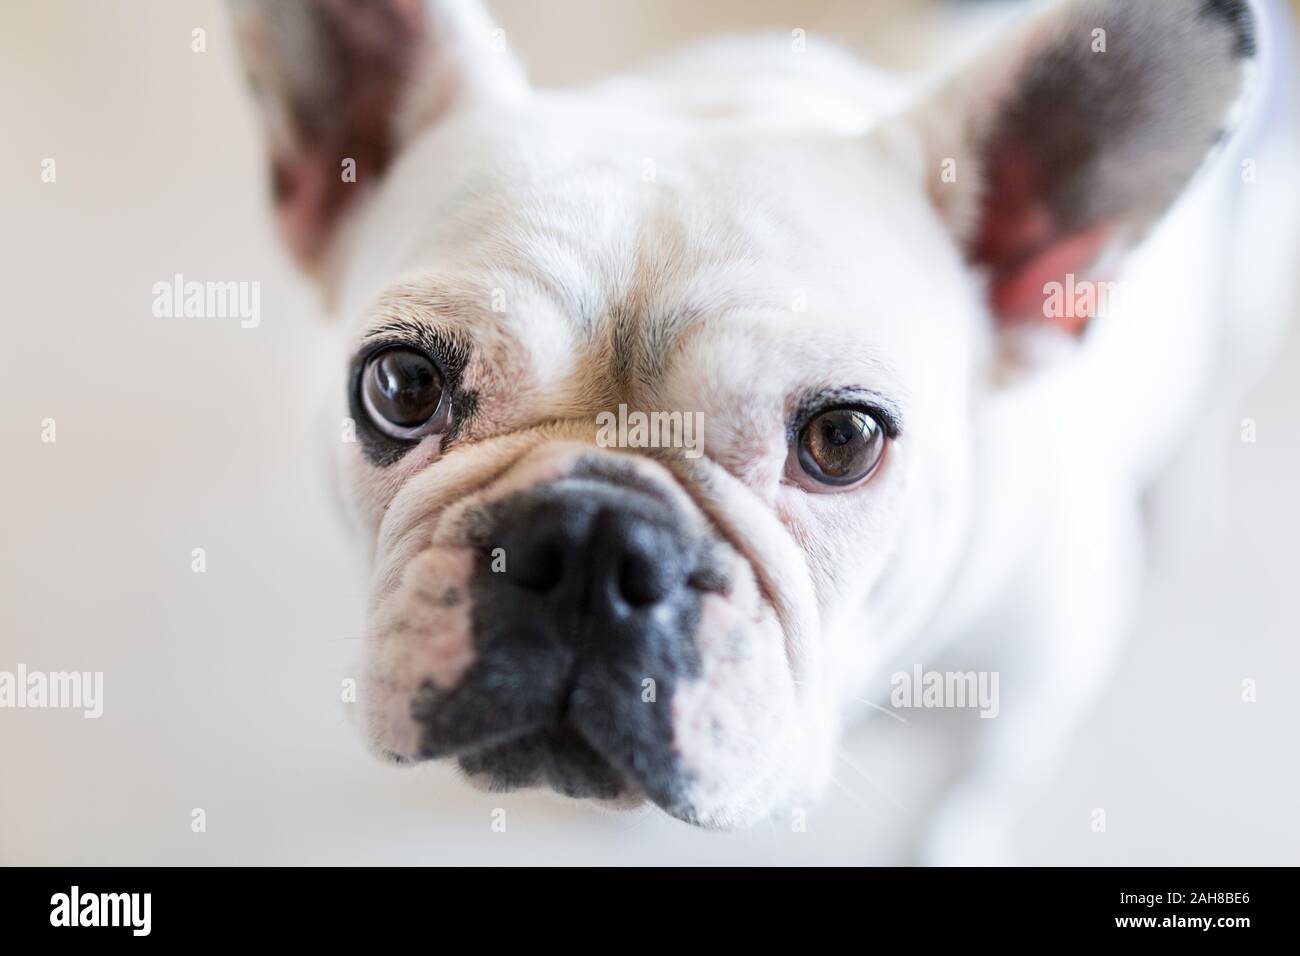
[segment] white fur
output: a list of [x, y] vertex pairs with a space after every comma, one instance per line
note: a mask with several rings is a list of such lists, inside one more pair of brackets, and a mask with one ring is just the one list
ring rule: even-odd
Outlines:
[[[1125, 627], [1141, 559], [1139, 502], [1215, 391], [1223, 340], [1249, 331], [1225, 325], [1223, 304], [1235, 291], [1219, 284], [1227, 248], [1245, 241], [1225, 214], [1235, 183], [1231, 154], [1202, 176], [1128, 263], [1123, 278], [1156, 293], [1151, 311], [1107, 317], [1081, 344], [1040, 333], [1022, 343], [1035, 375], [1002, 369], [979, 287], [927, 196], [920, 124], [892, 123], [918, 95], [830, 48], [794, 56], [783, 38], [715, 43], [581, 92], [522, 92], [510, 60], [478, 57], [465, 69], [507, 71], [500, 83], [477, 76], [470, 96], [412, 139], [376, 196], [342, 232], [335, 252], [342, 353], [351, 355], [365, 331], [401, 315], [464, 331], [476, 344], [469, 377], [480, 397], [479, 418], [465, 445], [441, 459], [432, 438], [388, 470], [373, 469], [349, 446], [343, 463], [358, 525], [376, 556], [376, 609], [382, 622], [411, 562], [424, 562], [451, 509], [534, 465], [549, 443], [580, 440], [598, 410], [627, 397], [647, 407], [704, 411], [711, 482], [676, 472], [695, 513], [720, 527], [750, 564], [780, 623], [790, 670], [763, 669], [768, 686], [741, 686], [716, 657], [706, 667], [716, 700], [684, 694], [681, 711], [713, 707], [723, 723], [761, 727], [763, 756], [693, 747], [689, 720], [679, 732], [696, 770], [709, 779], [705, 820], [721, 826], [748, 822], [824, 786], [839, 723], [859, 699], [883, 698], [889, 671], [954, 643], [996, 637], [1014, 693], [973, 778], [940, 817], [933, 848], [944, 860], [980, 858], [1002, 846], [1014, 801], [1058, 752], [1106, 672]], [[811, 495], [783, 479], [788, 401], [798, 388], [854, 382], [897, 397], [906, 423], [877, 479], [846, 495]], [[611, 313], [642, 316], [637, 342], [672, 341], [661, 375], [645, 382], [610, 381]]]

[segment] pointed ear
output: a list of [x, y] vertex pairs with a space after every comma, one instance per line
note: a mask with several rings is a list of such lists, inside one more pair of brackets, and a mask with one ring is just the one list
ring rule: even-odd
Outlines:
[[477, 0], [230, 0], [239, 50], [257, 103], [266, 140], [275, 212], [285, 240], [303, 268], [320, 276], [328, 272], [336, 234], [352, 208], [379, 181], [404, 144], [465, 101], [512, 101], [528, 92], [524, 74]]
[[1044, 287], [1067, 277], [1097, 278], [1164, 213], [1227, 130], [1255, 48], [1251, 10], [1246, 0], [1072, 0], [1040, 14], [1000, 49], [955, 77], [902, 121], [921, 134], [932, 200], [957, 237], [970, 263], [987, 274], [990, 306], [997, 319], [1050, 321], [1076, 333], [1087, 323], [1085, 316], [1044, 317]]

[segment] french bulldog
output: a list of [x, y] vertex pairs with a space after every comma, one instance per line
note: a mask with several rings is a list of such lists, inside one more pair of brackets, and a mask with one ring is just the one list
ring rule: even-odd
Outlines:
[[[940, 840], [985, 841], [1008, 811], [1007, 797], [1040, 770], [1087, 708], [1123, 635], [1137, 579], [1143, 494], [1196, 423], [1225, 325], [1221, 260], [1228, 242], [1222, 148], [1242, 114], [1260, 43], [1252, 6], [1242, 0], [1076, 0], [1033, 7], [986, 52], [935, 82], [904, 81], [803, 33], [712, 42], [581, 90], [534, 90], [501, 31], [474, 0], [231, 0], [238, 42], [266, 133], [274, 211], [286, 243], [338, 318], [337, 415], [355, 423], [356, 440], [337, 447], [345, 499], [373, 570], [358, 718], [369, 748], [395, 762], [454, 759], [470, 781], [493, 790], [539, 786], [624, 808], [649, 803], [702, 828], [740, 828], [816, 799], [828, 782], [841, 729], [863, 700], [881, 700], [894, 667], [991, 634], [1007, 644], [997, 735], [935, 825]], [[1060, 292], [1116, 280], [1146, 291], [1140, 308], [1093, 309]], [[674, 422], [700, 424], [684, 448]]]

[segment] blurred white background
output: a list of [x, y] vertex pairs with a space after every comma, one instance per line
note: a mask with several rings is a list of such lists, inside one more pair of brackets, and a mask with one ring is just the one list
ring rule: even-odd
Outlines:
[[[292, 272], [269, 227], [260, 145], [231, 50], [225, 11], [215, 2], [29, 0], [7, 5], [0, 40], [0, 95], [5, 133], [0, 166], [0, 669], [104, 671], [104, 717], [86, 721], [77, 711], [0, 710], [0, 862], [38, 864], [231, 863], [904, 863], [957, 758], [943, 722], [915, 711], [906, 725], [878, 714], [850, 735], [827, 802], [811, 809], [806, 834], [776, 824], [733, 836], [698, 832], [653, 813], [611, 816], [541, 794], [479, 795], [443, 767], [394, 770], [370, 761], [345, 721], [338, 691], [359, 650], [364, 573], [329, 500], [317, 396], [323, 323], [308, 286]], [[1258, 442], [1241, 444], [1237, 426], [1199, 440], [1223, 447], [1223, 507], [1187, 536], [1196, 546], [1156, 551], [1149, 594], [1117, 676], [1018, 834], [1020, 858], [1032, 863], [1300, 863], [1300, 606], [1296, 599], [1296, 542], [1300, 540], [1300, 340], [1291, 334], [1268, 375], [1234, 411], [1258, 422]], [[492, 7], [538, 83], [580, 81], [698, 35], [758, 27], [828, 33], [892, 66], [942, 62], [971, 33], [961, 19], [943, 25], [932, 4], [853, 0], [498, 0]], [[152, 284], [179, 272], [196, 278], [260, 280], [262, 323], [254, 330], [229, 320], [168, 321], [151, 316]], [[191, 573], [191, 549], [206, 548], [207, 573]], [[1258, 703], [1241, 703], [1242, 679], [1258, 681]], [[208, 30], [208, 52], [190, 52], [194, 27]], [[40, 161], [57, 160], [57, 183], [40, 182]], [[507, 808], [508, 832], [492, 832], [490, 811]], [[1092, 833], [1090, 812], [1105, 807], [1108, 832]], [[57, 420], [57, 443], [40, 441], [44, 418]], [[206, 810], [207, 832], [191, 832], [192, 809]]]

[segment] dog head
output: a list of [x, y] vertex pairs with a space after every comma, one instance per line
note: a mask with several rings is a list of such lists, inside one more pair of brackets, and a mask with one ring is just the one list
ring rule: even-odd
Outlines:
[[1073, 315], [1042, 318], [1043, 283], [1112, 264], [1165, 211], [1221, 134], [1253, 46], [1244, 2], [1085, 0], [1051, 8], [933, 93], [912, 102], [843, 54], [762, 42], [735, 45], [580, 92], [531, 91], [499, 32], [471, 2], [235, 2], [237, 31], [269, 136], [275, 209], [288, 244], [337, 307], [342, 345], [337, 384], [358, 437], [339, 448], [346, 489], [375, 566], [366, 650], [365, 732], [374, 749], [401, 759], [454, 757], [470, 778], [494, 789], [546, 784], [565, 794], [631, 804], [646, 798], [677, 817], [710, 826], [742, 825], [817, 790], [826, 778], [843, 700], [878, 648], [915, 628], [939, 603], [961, 550], [982, 407], [996, 392], [1004, 331], [1036, 322], [1081, 331]]

